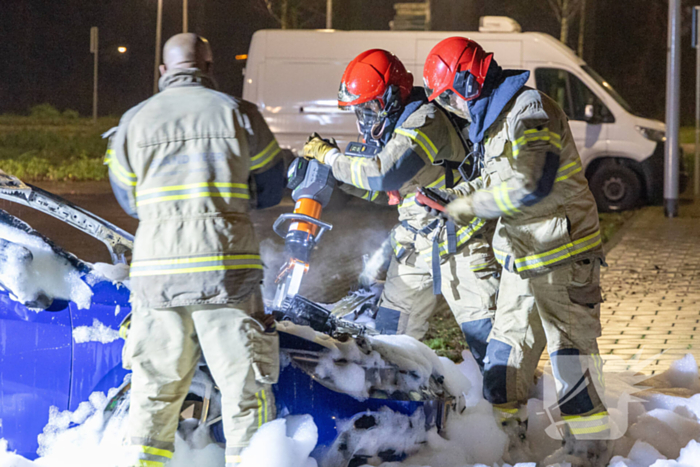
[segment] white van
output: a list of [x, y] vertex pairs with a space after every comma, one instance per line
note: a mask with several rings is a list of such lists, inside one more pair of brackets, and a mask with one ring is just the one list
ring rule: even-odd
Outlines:
[[386, 49], [397, 55], [413, 74], [416, 86], [421, 86], [424, 62], [430, 50], [442, 39], [456, 35], [468, 37], [482, 45], [487, 52], [492, 52], [501, 67], [531, 70], [531, 77], [527, 84], [544, 92], [557, 101], [566, 112], [591, 188], [602, 212], [628, 209], [642, 202], [658, 202], [662, 200], [665, 126], [662, 122], [638, 117], [620, 95], [602, 78], [568, 48], [552, 37], [543, 33], [520, 32], [520, 26], [512, 19], [500, 17], [483, 17], [479, 32], [290, 30], [260, 30], [253, 35], [246, 66], [243, 98], [257, 104], [282, 146], [298, 151], [312, 132], [337, 139], [341, 146], [358, 138], [354, 114], [340, 110], [337, 105], [337, 93], [341, 77], [347, 64], [362, 51], [373, 48]]

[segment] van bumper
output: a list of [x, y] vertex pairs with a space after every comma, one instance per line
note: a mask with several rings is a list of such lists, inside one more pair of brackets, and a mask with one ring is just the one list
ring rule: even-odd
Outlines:
[[[664, 143], [657, 143], [656, 147], [652, 155], [640, 163], [641, 168], [644, 179], [647, 198], [648, 202], [652, 204], [661, 204], [664, 197], [664, 157], [665, 147]], [[689, 180], [689, 176], [686, 169], [683, 149], [679, 148], [680, 161], [679, 174], [679, 194], [683, 193], [687, 188]]]

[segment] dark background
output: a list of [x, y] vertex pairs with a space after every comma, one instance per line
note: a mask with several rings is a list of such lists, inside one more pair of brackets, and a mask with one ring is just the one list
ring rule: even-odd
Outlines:
[[[100, 115], [118, 115], [152, 94], [156, 12], [157, 0], [2, 0], [0, 7], [0, 113], [26, 113], [31, 106], [47, 102], [61, 109], [74, 109], [85, 115], [91, 114], [92, 90], [92, 56], [89, 51], [90, 26], [100, 27]], [[664, 119], [668, 0], [587, 0], [585, 59], [623, 95], [640, 115]], [[280, 27], [279, 21], [269, 13], [263, 0], [189, 0], [189, 29], [210, 39], [215, 53], [215, 75], [223, 92], [241, 95], [243, 62], [234, 60], [235, 55], [246, 53], [252, 34], [258, 29]], [[433, 0], [433, 27], [442, 30], [477, 30], [479, 15], [509, 15], [520, 23], [524, 31], [540, 31], [559, 37], [559, 25], [546, 0]], [[394, 15], [393, 0], [335, 0], [334, 25], [335, 29], [386, 29]], [[692, 123], [694, 112], [695, 52], [690, 46], [691, 7], [700, 1], [683, 1], [682, 119], [686, 123]], [[325, 0], [288, 0], [297, 27], [322, 28], [325, 24]], [[164, 0], [163, 39], [180, 32], [182, 27], [182, 0]], [[569, 47], [577, 48], [579, 19], [575, 17], [571, 26]], [[121, 44], [129, 49], [126, 54], [118, 54], [116, 50]], [[272, 0], [277, 9], [282, 0]]]

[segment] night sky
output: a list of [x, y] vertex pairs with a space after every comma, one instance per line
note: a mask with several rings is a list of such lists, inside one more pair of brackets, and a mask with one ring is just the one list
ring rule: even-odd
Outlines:
[[[2, 0], [0, 7], [0, 62], [3, 72], [0, 81], [0, 113], [26, 113], [29, 107], [44, 102], [50, 103], [62, 110], [72, 108], [87, 116], [91, 113], [92, 85], [92, 56], [89, 51], [89, 34], [91, 25], [100, 27], [100, 115], [118, 115], [150, 95], [152, 90], [156, 13], [156, 0]], [[664, 96], [667, 2], [662, 0], [589, 0], [589, 27], [585, 59], [618, 89], [642, 115], [663, 119]], [[234, 60], [235, 55], [246, 53], [252, 34], [258, 29], [279, 27], [277, 21], [269, 15], [262, 0], [190, 0], [190, 31], [201, 33], [211, 41], [215, 57], [215, 76], [222, 91], [240, 95], [244, 62]], [[558, 25], [544, 0], [434, 0], [454, 6], [469, 5], [476, 18], [462, 29], [470, 29], [480, 14], [510, 15], [522, 25], [524, 31], [541, 31], [558, 36]], [[393, 16], [393, 0], [337, 0], [333, 26], [339, 29], [386, 29]], [[694, 103], [695, 51], [689, 47], [690, 5], [699, 2], [685, 1], [684, 6], [683, 76], [683, 116], [685, 121], [692, 121]], [[182, 0], [164, 0], [163, 40], [182, 30]], [[303, 1], [305, 7], [319, 10], [305, 26], [313, 28], [324, 26], [325, 0], [288, 0], [292, 3]], [[570, 46], [575, 47], [578, 31], [578, 19], [572, 27]], [[117, 46], [127, 46], [128, 52], [122, 55], [117, 52]]]

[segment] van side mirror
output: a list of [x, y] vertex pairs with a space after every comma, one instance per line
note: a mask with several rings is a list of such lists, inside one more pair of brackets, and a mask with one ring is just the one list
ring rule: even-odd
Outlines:
[[589, 121], [593, 119], [595, 115], [595, 109], [594, 105], [590, 104], [589, 104], [585, 106], [584, 116], [585, 116], [586, 121]]
[[584, 119], [587, 123], [592, 124], [599, 124], [603, 122], [602, 110], [600, 106], [595, 104], [587, 104], [584, 109]]

